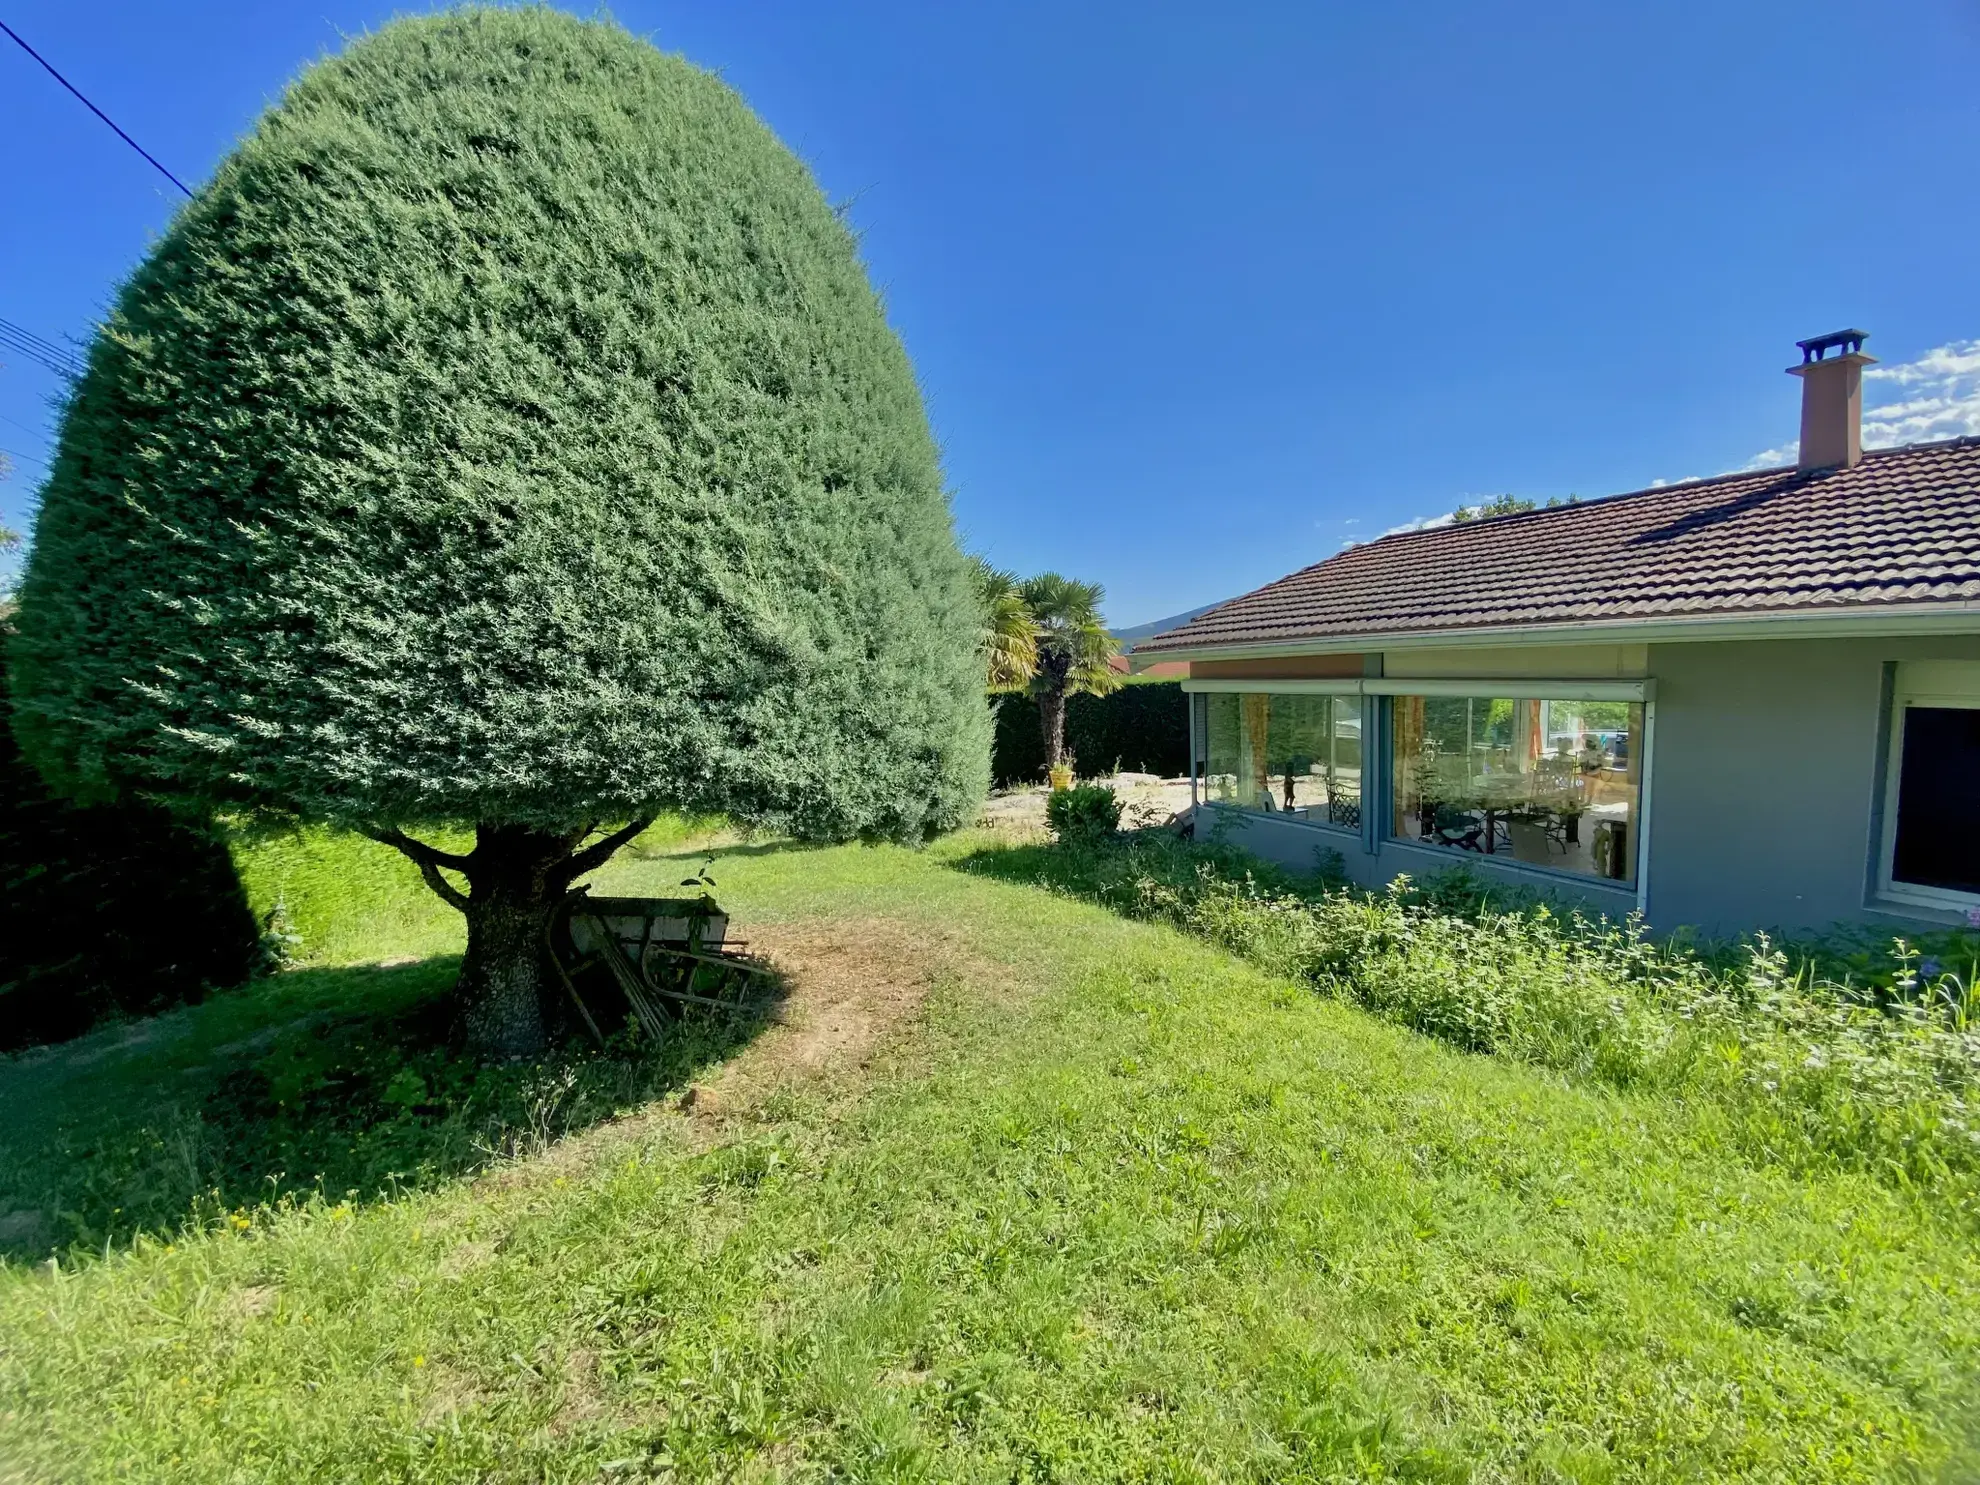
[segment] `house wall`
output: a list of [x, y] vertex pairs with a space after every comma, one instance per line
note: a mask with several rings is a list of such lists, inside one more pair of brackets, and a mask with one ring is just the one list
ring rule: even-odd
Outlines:
[[1886, 664], [1893, 661], [1938, 658], [1980, 661], [1980, 638], [1671, 644], [1652, 646], [1649, 667], [1657, 685], [1649, 835], [1648, 916], [1661, 929], [1688, 923], [1716, 935], [1757, 927], [1818, 928], [1843, 920], [1893, 926], [1954, 921], [1956, 915], [1872, 900], [1871, 890], [1880, 840]]
[[1642, 906], [1651, 925], [1665, 931], [1685, 924], [1715, 936], [1761, 928], [1812, 929], [1850, 920], [1901, 930], [1957, 920], [1954, 914], [1874, 900], [1871, 893], [1880, 838], [1886, 666], [1895, 661], [1940, 658], [1980, 661], [1980, 637], [1726, 642], [1389, 653], [1369, 671], [1389, 676], [1597, 678], [1645, 673], [1655, 681], [1641, 892], [1480, 856], [1401, 843], [1371, 830], [1372, 850], [1353, 832], [1205, 805], [1200, 823], [1265, 858], [1298, 870], [1313, 870], [1316, 850], [1337, 850], [1350, 877], [1367, 887], [1462, 864], [1486, 877], [1551, 893], [1565, 902], [1620, 916]]

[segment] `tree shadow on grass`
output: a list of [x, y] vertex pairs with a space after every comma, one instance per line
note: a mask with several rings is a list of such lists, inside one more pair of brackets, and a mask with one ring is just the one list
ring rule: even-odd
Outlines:
[[449, 997], [459, 960], [451, 956], [402, 965], [293, 970], [178, 1012], [0, 1062], [0, 1256], [15, 1260], [124, 1248], [141, 1232], [165, 1236], [255, 1207], [317, 1197], [364, 1202], [456, 1181], [502, 1159], [521, 1156], [682, 1087], [710, 1063], [731, 1056], [768, 1023], [782, 986], [739, 1016], [691, 1009], [660, 1040], [645, 1036], [628, 1019], [602, 1049], [588, 1039], [569, 1039], [540, 1058], [514, 1064], [484, 1064], [448, 1046]]

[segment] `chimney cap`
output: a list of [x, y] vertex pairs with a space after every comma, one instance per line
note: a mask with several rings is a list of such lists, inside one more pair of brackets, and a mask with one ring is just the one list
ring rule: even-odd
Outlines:
[[1803, 364], [1821, 361], [1829, 350], [1840, 348], [1847, 354], [1860, 354], [1863, 341], [1867, 338], [1867, 332], [1857, 329], [1844, 329], [1809, 339], [1797, 341], [1796, 345], [1803, 353]]

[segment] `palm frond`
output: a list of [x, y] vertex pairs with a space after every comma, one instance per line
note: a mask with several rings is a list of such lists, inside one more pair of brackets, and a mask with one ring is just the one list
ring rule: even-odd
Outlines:
[[1105, 588], [1048, 571], [1024, 582], [1020, 589], [1036, 622], [1039, 676], [1063, 677], [1065, 694], [1106, 694], [1121, 683], [1108, 662], [1121, 651], [1118, 643], [1107, 629], [1101, 611]]
[[1038, 669], [1037, 625], [1015, 574], [997, 568], [979, 556], [972, 558], [984, 614], [983, 647], [985, 652], [988, 687], [994, 691], [1019, 690], [1032, 680]]

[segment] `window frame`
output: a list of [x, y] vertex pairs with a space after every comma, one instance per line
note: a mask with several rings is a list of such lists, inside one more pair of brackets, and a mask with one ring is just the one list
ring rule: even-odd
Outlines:
[[1654, 687], [1647, 683], [1580, 682], [1525, 678], [1510, 683], [1500, 679], [1415, 680], [1394, 677], [1382, 683], [1385, 719], [1381, 767], [1385, 786], [1384, 814], [1377, 826], [1381, 843], [1444, 855], [1462, 855], [1396, 832], [1395, 801], [1399, 778], [1395, 755], [1395, 705], [1405, 698], [1542, 701], [1621, 700], [1640, 709], [1631, 745], [1638, 758], [1638, 780], [1626, 849], [1631, 862], [1628, 877], [1607, 877], [1562, 867], [1499, 857], [1462, 858], [1466, 864], [1540, 876], [1546, 879], [1629, 896], [1643, 912], [1648, 897], [1650, 780], [1653, 776]]
[[[1389, 844], [1411, 850], [1438, 851], [1391, 832], [1395, 783], [1393, 703], [1399, 695], [1558, 701], [1623, 701], [1640, 705], [1639, 780], [1630, 845], [1631, 875], [1621, 880], [1496, 856], [1480, 861], [1489, 870], [1634, 899], [1635, 912], [1647, 912], [1653, 862], [1650, 847], [1656, 754], [1656, 681], [1651, 677], [1479, 676], [1455, 677], [1382, 676], [1289, 678], [1249, 677], [1189, 677], [1181, 683], [1192, 704], [1192, 785], [1202, 776], [1206, 787], [1193, 797], [1202, 806], [1359, 841], [1364, 855], [1377, 858]], [[1358, 831], [1303, 816], [1287, 818], [1213, 800], [1208, 791], [1208, 696], [1222, 692], [1306, 695], [1323, 694], [1362, 697], [1362, 828]]]
[[[1383, 766], [1371, 763], [1367, 733], [1368, 711], [1358, 680], [1330, 678], [1321, 680], [1184, 682], [1192, 710], [1192, 728], [1201, 717], [1201, 747], [1198, 753], [1193, 732], [1191, 770], [1202, 774], [1201, 804], [1235, 812], [1250, 818], [1271, 819], [1278, 823], [1323, 831], [1366, 843], [1370, 777]], [[1264, 811], [1243, 804], [1217, 799], [1211, 791], [1209, 697], [1220, 694], [1277, 696], [1324, 697], [1337, 709], [1351, 699], [1355, 704], [1353, 719], [1362, 760], [1360, 772], [1361, 826], [1343, 825], [1307, 812]], [[1339, 749], [1338, 711], [1330, 713], [1328, 732], [1330, 749]]]
[[1902, 661], [1895, 663], [1888, 717], [1883, 738], [1884, 775], [1875, 885], [1877, 898], [1894, 904], [1964, 912], [1980, 905], [1980, 894], [1900, 881], [1893, 876], [1903, 764], [1904, 731], [1907, 708], [1915, 704], [1942, 709], [1980, 710], [1980, 661], [1942, 660], [1934, 661]]

